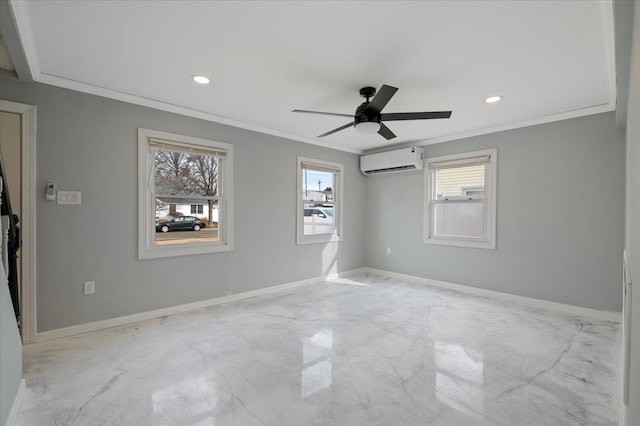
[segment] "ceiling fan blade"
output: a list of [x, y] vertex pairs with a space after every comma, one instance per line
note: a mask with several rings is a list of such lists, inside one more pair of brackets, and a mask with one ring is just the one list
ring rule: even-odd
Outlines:
[[396, 136], [384, 123], [380, 123], [380, 129], [378, 130], [378, 134], [379, 134], [388, 140], [395, 138]]
[[378, 91], [364, 111], [367, 115], [379, 114], [398, 90], [398, 88], [386, 85], [382, 85], [379, 91]]
[[437, 111], [433, 112], [417, 112], [395, 113], [389, 113], [381, 115], [381, 119], [384, 121], [417, 120], [424, 119], [447, 119], [451, 117], [452, 111]]
[[325, 133], [318, 136], [316, 137], [324, 137], [353, 126], [353, 122], [352, 122], [337, 128]]
[[302, 110], [294, 109], [296, 110], [292, 110], [292, 112], [303, 113], [314, 114], [318, 114], [336, 116], [353, 118], [353, 114], [344, 114], [338, 113], [324, 112], [318, 111]]

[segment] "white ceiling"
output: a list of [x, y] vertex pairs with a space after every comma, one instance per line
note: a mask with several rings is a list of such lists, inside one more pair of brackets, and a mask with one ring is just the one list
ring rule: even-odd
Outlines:
[[[326, 2], [275, 2], [147, 1], [12, 1], [23, 40], [28, 40], [36, 80], [280, 135], [357, 152], [395, 144], [433, 142], [615, 109], [615, 94], [611, 1], [524, 1]], [[368, 85], [379, 87], [384, 83], [400, 88], [383, 112], [453, 110], [452, 119], [386, 123], [399, 137], [388, 142], [378, 135], [361, 136], [352, 128], [321, 139], [314, 136], [348, 123], [346, 118], [291, 113], [294, 108], [351, 114], [362, 101], [357, 90]], [[211, 76], [212, 84], [199, 87], [189, 79], [194, 73]], [[499, 104], [485, 104], [484, 98], [497, 93], [505, 97]]]

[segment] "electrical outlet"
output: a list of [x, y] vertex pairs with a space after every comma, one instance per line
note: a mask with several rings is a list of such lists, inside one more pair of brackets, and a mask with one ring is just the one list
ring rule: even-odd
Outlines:
[[88, 281], [84, 282], [84, 295], [94, 294], [95, 292], [95, 281]]
[[392, 248], [388, 247], [386, 249], [386, 254], [389, 255], [391, 254], [391, 249]]

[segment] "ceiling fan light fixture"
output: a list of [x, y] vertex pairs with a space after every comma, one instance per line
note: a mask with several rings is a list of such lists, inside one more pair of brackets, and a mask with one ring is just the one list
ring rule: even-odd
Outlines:
[[378, 132], [380, 128], [380, 123], [375, 121], [368, 121], [364, 122], [360, 122], [355, 124], [355, 130], [364, 135], [369, 135], [374, 134]]
[[203, 85], [205, 85], [210, 83], [210, 78], [207, 77], [202, 75], [193, 75], [192, 78], [194, 82]]
[[498, 102], [502, 100], [502, 96], [500, 95], [495, 95], [493, 96], [487, 97], [485, 100], [486, 103], [494, 103]]

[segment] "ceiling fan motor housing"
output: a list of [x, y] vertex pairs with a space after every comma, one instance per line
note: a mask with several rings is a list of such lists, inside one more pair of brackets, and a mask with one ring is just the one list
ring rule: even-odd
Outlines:
[[381, 123], [381, 114], [377, 113], [371, 114], [367, 114], [365, 111], [370, 102], [364, 102], [357, 108], [354, 117], [354, 125], [358, 125], [360, 123], [368, 122], [372, 122]]

